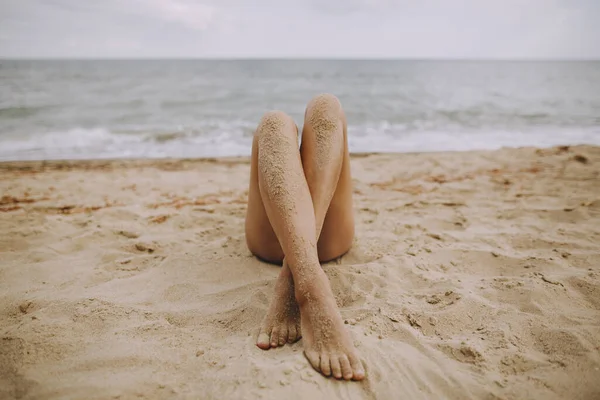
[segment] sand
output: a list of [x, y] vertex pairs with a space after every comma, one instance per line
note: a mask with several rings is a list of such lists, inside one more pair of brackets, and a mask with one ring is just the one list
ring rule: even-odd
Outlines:
[[352, 156], [357, 232], [353, 249], [342, 258], [324, 266], [344, 318], [367, 368], [366, 381], [346, 383], [320, 377], [302, 356], [302, 343], [264, 352], [253, 344], [268, 304], [279, 268], [254, 259], [245, 246], [244, 221], [250, 159], [62, 162], [19, 162], [0, 165], [0, 398], [53, 399], [201, 398], [206, 399], [300, 398], [321, 399], [600, 399], [600, 147], [581, 146], [546, 149], [506, 149], [489, 152], [365, 155]]

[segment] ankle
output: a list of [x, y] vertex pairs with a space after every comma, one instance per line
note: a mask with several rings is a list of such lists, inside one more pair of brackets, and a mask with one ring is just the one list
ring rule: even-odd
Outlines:
[[321, 301], [331, 293], [329, 282], [327, 277], [321, 268], [311, 273], [310, 279], [306, 279], [301, 282], [295, 283], [295, 296], [296, 300], [300, 306], [312, 301]]

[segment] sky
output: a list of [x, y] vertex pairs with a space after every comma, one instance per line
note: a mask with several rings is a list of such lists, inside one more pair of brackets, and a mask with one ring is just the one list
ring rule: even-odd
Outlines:
[[600, 59], [600, 0], [0, 0], [0, 57], [7, 58], [356, 58], [579, 59]]

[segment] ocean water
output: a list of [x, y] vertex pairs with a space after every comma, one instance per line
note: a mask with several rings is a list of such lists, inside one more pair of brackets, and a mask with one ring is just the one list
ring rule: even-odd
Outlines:
[[178, 60], [134, 61], [18, 61], [0, 60], [0, 160], [148, 157], [187, 157], [249, 155], [253, 131], [265, 110], [279, 109], [289, 113], [301, 128], [306, 101], [318, 93], [331, 92], [339, 97], [347, 113], [350, 152], [400, 152], [489, 149], [511, 146], [550, 146], [560, 144], [600, 144], [600, 62], [420, 61], [255, 60], [241, 61]]

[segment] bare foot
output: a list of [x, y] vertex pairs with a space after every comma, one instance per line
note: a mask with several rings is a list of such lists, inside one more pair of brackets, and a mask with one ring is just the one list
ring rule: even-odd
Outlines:
[[296, 287], [296, 296], [300, 308], [305, 354], [312, 366], [327, 377], [332, 375], [336, 378], [348, 380], [361, 380], [365, 378], [365, 371], [349, 334], [345, 328], [327, 278], [324, 272], [319, 268], [316, 275], [306, 287]]
[[285, 343], [293, 343], [301, 338], [300, 319], [300, 315], [298, 305], [294, 293], [294, 284], [292, 274], [284, 259], [283, 266], [275, 286], [275, 292], [273, 297], [267, 314], [262, 323], [256, 344], [260, 348], [266, 350], [285, 345]]

